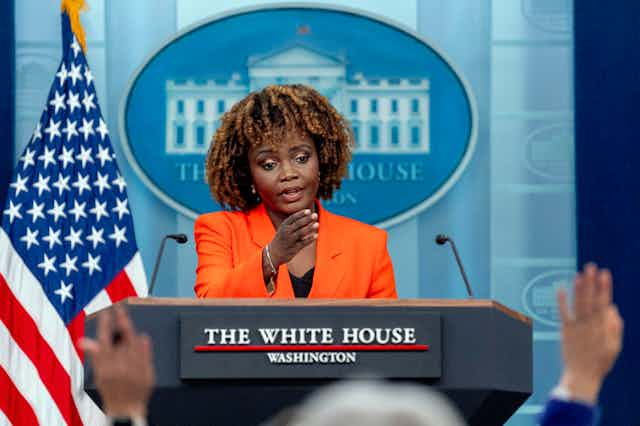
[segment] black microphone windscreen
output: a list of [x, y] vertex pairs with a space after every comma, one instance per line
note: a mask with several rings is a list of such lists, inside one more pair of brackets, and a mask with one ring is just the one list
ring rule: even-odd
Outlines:
[[171, 234], [166, 236], [169, 238], [174, 239], [177, 243], [182, 244], [186, 243], [188, 241], [188, 237], [183, 233], [179, 233], [181, 234]]
[[449, 239], [446, 235], [442, 234], [438, 234], [435, 239], [435, 241], [438, 245], [442, 245], [446, 243]]

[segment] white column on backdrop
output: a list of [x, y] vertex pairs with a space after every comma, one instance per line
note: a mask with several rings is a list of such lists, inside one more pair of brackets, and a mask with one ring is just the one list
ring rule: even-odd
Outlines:
[[[133, 1], [111, 0], [105, 3], [106, 8], [104, 16], [106, 29], [107, 73], [101, 77], [106, 79], [109, 89], [107, 98], [101, 99], [102, 110], [109, 114], [109, 125], [111, 139], [119, 160], [119, 164], [128, 186], [128, 192], [135, 228], [137, 241], [149, 280], [161, 238], [168, 233], [174, 233], [176, 229], [176, 213], [148, 190], [128, 164], [121, 148], [120, 136], [118, 130], [118, 112], [126, 86], [137, 67], [141, 65], [146, 58], [176, 31], [175, 0], [139, 0]], [[174, 262], [176, 250], [175, 244], [167, 244], [164, 256], [163, 266], [159, 271], [155, 294], [163, 296], [175, 296], [178, 280]]]
[[418, 16], [418, 31], [444, 53], [467, 81], [476, 99], [479, 126], [475, 152], [468, 166], [455, 186], [436, 204], [420, 216], [420, 253], [422, 261], [420, 273], [421, 297], [466, 298], [466, 291], [453, 255], [448, 247], [437, 246], [434, 242], [435, 234], [444, 233], [454, 237], [476, 297], [489, 297], [490, 255], [490, 219], [489, 204], [490, 172], [488, 119], [490, 103], [490, 45], [491, 1], [469, 2], [463, 0], [447, 1], [419, 1]]

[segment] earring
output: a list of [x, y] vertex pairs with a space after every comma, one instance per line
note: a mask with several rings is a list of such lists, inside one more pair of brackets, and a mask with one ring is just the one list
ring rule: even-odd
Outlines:
[[253, 184], [251, 186], [251, 190], [252, 194], [256, 194], [255, 188]]

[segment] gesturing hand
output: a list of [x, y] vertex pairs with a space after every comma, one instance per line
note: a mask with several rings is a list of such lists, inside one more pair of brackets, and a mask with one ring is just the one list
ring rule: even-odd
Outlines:
[[564, 365], [564, 370], [561, 382], [576, 398], [589, 403], [595, 403], [603, 380], [612, 367], [621, 350], [623, 329], [623, 322], [616, 307], [612, 302], [612, 278], [610, 272], [604, 268], [600, 270], [593, 264], [588, 264], [582, 273], [578, 273], [575, 279], [574, 302], [573, 310], [569, 309], [566, 293], [562, 290], [558, 295], [558, 301], [562, 322], [562, 350]]
[[286, 218], [280, 225], [277, 230], [274, 238], [269, 245], [272, 260], [276, 268], [283, 263], [288, 263], [301, 249], [315, 241], [318, 235], [318, 215], [313, 213], [308, 209], [297, 212]]
[[[80, 342], [81, 347], [89, 357], [93, 367], [95, 383], [103, 402], [105, 412], [112, 417], [145, 417], [148, 402], [155, 379], [152, 357], [151, 343], [148, 336], [137, 334], [125, 310], [117, 304], [113, 309], [107, 309], [98, 314], [97, 323], [97, 340], [83, 338]], [[115, 329], [119, 335], [119, 339], [114, 339]], [[115, 311], [115, 318], [112, 318], [112, 311]]]

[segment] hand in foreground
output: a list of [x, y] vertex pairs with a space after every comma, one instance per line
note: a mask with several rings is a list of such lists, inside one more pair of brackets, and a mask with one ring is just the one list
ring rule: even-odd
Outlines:
[[287, 263], [302, 249], [316, 240], [318, 233], [318, 217], [317, 213], [312, 213], [310, 209], [305, 209], [292, 214], [283, 221], [278, 228], [275, 236], [269, 245], [271, 257], [276, 268], [283, 263]]
[[[155, 381], [152, 354], [151, 342], [149, 336], [137, 334], [125, 310], [121, 306], [117, 305], [112, 309], [105, 310], [98, 314], [97, 323], [97, 340], [86, 338], [81, 339], [80, 346], [88, 356], [93, 368], [95, 382], [103, 402], [103, 408], [107, 415], [113, 417], [146, 417], [147, 404]], [[114, 344], [114, 333], [116, 329], [120, 336]]]
[[599, 270], [595, 264], [587, 264], [583, 272], [577, 274], [575, 279], [573, 311], [568, 307], [567, 296], [563, 290], [558, 293], [558, 301], [562, 324], [562, 349], [564, 368], [561, 384], [568, 389], [572, 398], [592, 404], [596, 402], [603, 380], [611, 369], [621, 350], [622, 345], [623, 323], [616, 307], [612, 302], [612, 278], [610, 272], [606, 269]]

